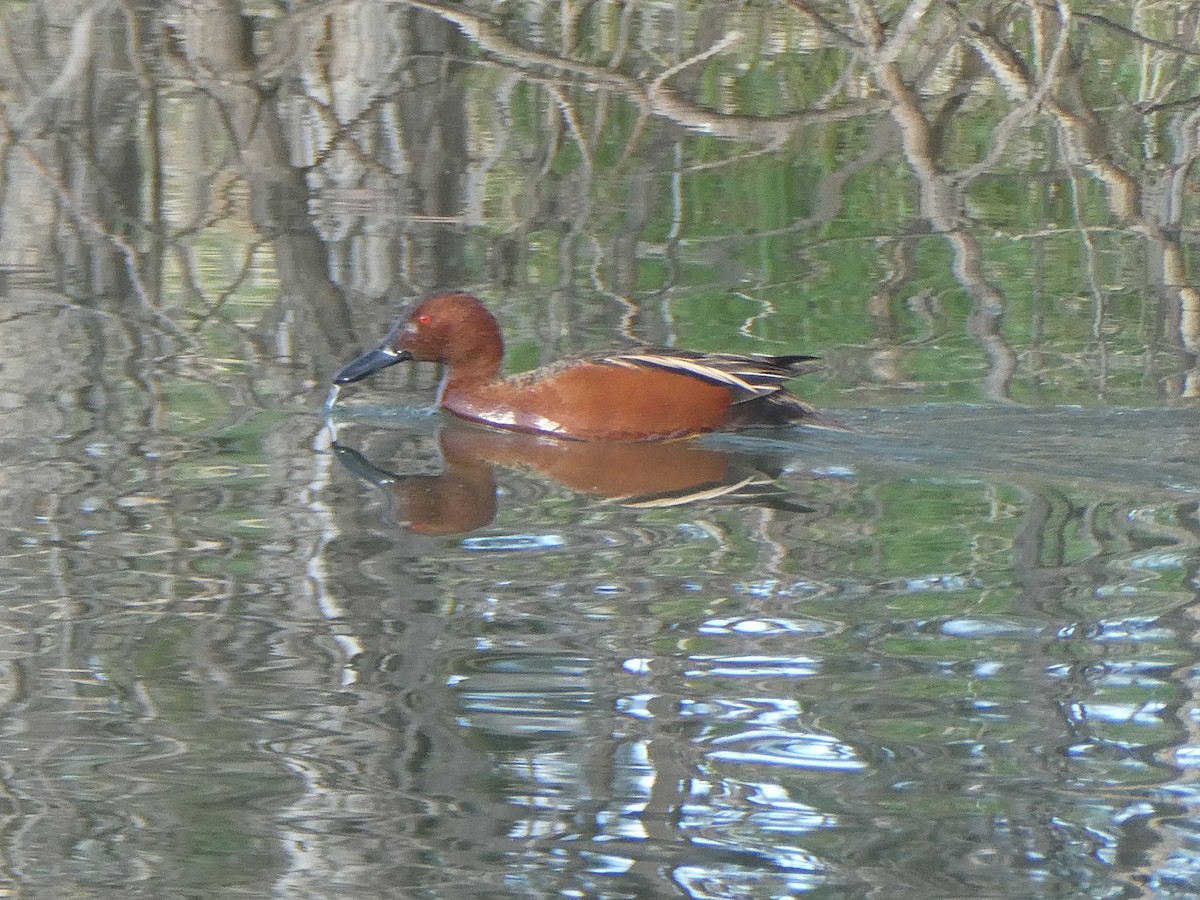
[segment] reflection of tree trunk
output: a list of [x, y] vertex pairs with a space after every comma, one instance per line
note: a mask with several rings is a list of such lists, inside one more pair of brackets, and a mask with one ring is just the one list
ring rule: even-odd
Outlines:
[[902, 348], [898, 346], [900, 330], [897, 308], [899, 293], [905, 289], [913, 271], [912, 258], [913, 240], [901, 239], [893, 243], [891, 255], [892, 267], [868, 299], [867, 310], [874, 324], [873, 347], [870, 358], [870, 366], [873, 376], [881, 383], [896, 385], [903, 381], [901, 363], [903, 358]]
[[[968, 332], [977, 339], [988, 361], [988, 369], [983, 388], [988, 399], [1005, 399], [1018, 361], [999, 328], [1006, 300], [1003, 295], [982, 273], [982, 252], [974, 235], [964, 227], [966, 219], [963, 213], [964, 179], [945, 173], [938, 162], [940, 133], [936, 131], [923, 111], [916, 91], [907, 84], [895, 59], [901, 50], [894, 44], [901, 34], [886, 42], [882, 25], [872, 8], [861, 0], [856, 0], [854, 6], [860, 36], [876, 82], [882, 91], [893, 101], [890, 112], [900, 129], [905, 157], [916, 178], [919, 190], [921, 213], [938, 233], [944, 235], [954, 253], [954, 274], [974, 304], [968, 323]], [[951, 94], [952, 102], [957, 102], [957, 94]], [[968, 74], [972, 80], [975, 76], [973, 68]]]
[[[66, 5], [32, 12], [30, 19], [11, 18], [4, 23], [9, 44], [41, 49], [35, 17], [45, 17], [44, 25], [70, 27], [64, 58], [22, 59], [19, 70], [55, 77], [44, 84], [35, 75], [27, 80], [6, 79], [6, 88], [16, 101], [8, 100], [8, 123], [18, 144], [7, 152], [4, 217], [0, 233], [0, 252], [5, 258], [31, 262], [55, 275], [55, 283], [72, 296], [130, 298], [130, 262], [111, 236], [124, 240], [129, 223], [140, 220], [142, 181], [138, 105], [137, 62], [130, 58], [126, 15], [117, 3], [86, 4], [75, 16]], [[40, 247], [36, 260], [26, 258], [31, 245]], [[148, 294], [154, 296], [157, 284], [150, 284]]]
[[[450, 22], [419, 9], [383, 10], [378, 4], [348, 4], [329, 12], [324, 31], [312, 38], [328, 44], [329, 64], [303, 66], [303, 94], [296, 98], [293, 128], [309, 146], [293, 152], [310, 166], [310, 178], [323, 203], [314, 212], [335, 279], [366, 298], [379, 298], [378, 308], [355, 302], [355, 314], [368, 314], [356, 326], [352, 347], [377, 339], [381, 328], [397, 314], [397, 299], [436, 288], [466, 287], [465, 231], [452, 226], [483, 224], [487, 175], [505, 150], [503, 140], [497, 146], [483, 145], [468, 127], [467, 42]], [[499, 118], [505, 119], [515, 79], [509, 79], [498, 91]], [[513, 259], [491, 259], [501, 281]], [[364, 198], [385, 207], [362, 214], [357, 207]]]
[[[407, 177], [413, 199], [412, 208], [401, 212], [429, 218], [457, 218], [463, 214], [467, 176], [470, 166], [467, 121], [466, 65], [458, 61], [469, 55], [465, 40], [449, 22], [419, 10], [406, 11], [413, 61], [403, 93], [394, 103], [411, 169]], [[440, 225], [415, 224], [406, 228], [412, 248], [413, 287], [423, 290], [462, 285], [465, 273], [463, 232]]]
[[250, 213], [259, 232], [273, 242], [282, 299], [274, 314], [260, 322], [260, 339], [273, 350], [276, 331], [294, 316], [307, 354], [318, 372], [332, 371], [351, 342], [350, 313], [343, 296], [330, 282], [325, 247], [313, 228], [308, 213], [309, 192], [303, 173], [292, 165], [273, 94], [259, 86], [250, 47], [253, 42], [250, 20], [243, 17], [236, 0], [197, 0], [186, 7], [183, 34], [188, 62], [204, 90], [218, 104], [251, 195]]
[[[1106, 124], [1087, 100], [1080, 65], [1052, 67], [1035, 83], [1016, 53], [993, 35], [972, 31], [971, 43], [1015, 98], [1026, 102], [1037, 97], [1057, 125], [1058, 143], [1067, 166], [1088, 172], [1104, 186], [1109, 209], [1115, 218], [1136, 228], [1146, 240], [1153, 256], [1151, 270], [1155, 274], [1160, 295], [1177, 306], [1179, 315], [1175, 321], [1177, 340], [1194, 358], [1200, 343], [1200, 321], [1196, 314], [1196, 292], [1188, 287], [1183, 270], [1179, 228], [1185, 203], [1185, 178], [1200, 154], [1197, 132], [1200, 112], [1180, 113], [1169, 132], [1175, 138], [1171, 164], [1157, 179], [1148, 175], [1143, 183], [1114, 162], [1108, 148], [1109, 137]], [[1036, 20], [1036, 34], [1043, 46], [1048, 46], [1052, 37], [1064, 48], [1070, 11], [1060, 4], [1055, 12], [1040, 6]], [[1171, 387], [1172, 396], [1196, 396], [1200, 367], [1199, 363]], [[1101, 322], [1105, 314], [1103, 293], [1095, 291], [1096, 321]], [[1103, 334], [1095, 334], [1103, 352]], [[1055, 52], [1055, 58], [1065, 58], [1069, 54]], [[1087, 240], [1086, 224], [1079, 222]]]

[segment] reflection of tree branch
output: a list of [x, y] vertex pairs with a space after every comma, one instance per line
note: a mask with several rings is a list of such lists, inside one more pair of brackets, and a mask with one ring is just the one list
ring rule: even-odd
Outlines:
[[8, 121], [7, 127], [27, 138], [39, 135], [54, 119], [57, 108], [79, 89], [79, 85], [88, 81], [84, 71], [94, 58], [94, 41], [98, 30], [95, 24], [96, 17], [111, 4], [113, 0], [100, 0], [83, 10], [71, 28], [67, 54], [60, 65], [58, 75], [42, 94], [30, 103], [17, 122]]
[[593, 166], [592, 151], [578, 122], [573, 108], [558, 85], [547, 87], [548, 93], [558, 108], [561, 116], [580, 154], [580, 167], [574, 183], [577, 194], [569, 227], [559, 247], [559, 282], [556, 289], [565, 295], [569, 292], [574, 281], [576, 248], [582, 235], [590, 238], [594, 247], [599, 245], [589, 234], [587, 226], [590, 217], [593, 192]]
[[543, 53], [518, 46], [492, 24], [477, 16], [423, 0], [393, 0], [402, 5], [427, 11], [454, 24], [483, 50], [515, 66], [540, 68], [584, 77], [593, 84], [620, 90], [641, 109], [642, 115], [655, 114], [691, 129], [716, 136], [739, 140], [761, 142], [783, 142], [802, 126], [851, 119], [885, 108], [886, 104], [872, 100], [863, 100], [833, 109], [814, 109], [775, 118], [724, 115], [708, 108], [697, 106], [681, 99], [667, 87], [660, 86], [653, 92], [641, 81], [604, 67]]
[[608, 68], [615, 69], [621, 64], [628, 46], [630, 30], [630, 25], [635, 7], [634, 3], [628, 3], [623, 5], [618, 21], [617, 32], [612, 52], [609, 57]]
[[192, 328], [193, 332], [199, 332], [219, 311], [230, 298], [234, 296], [243, 283], [251, 276], [254, 270], [253, 263], [260, 248], [267, 244], [265, 240], [259, 240], [251, 243], [246, 247], [243, 257], [242, 266], [231, 282], [227, 284], [210, 308], [196, 321]]
[[[917, 180], [920, 192], [921, 213], [949, 244], [954, 254], [954, 276], [974, 302], [967, 329], [979, 342], [988, 360], [988, 371], [984, 381], [984, 394], [994, 400], [1007, 397], [1009, 383], [1016, 367], [1016, 355], [1005, 341], [999, 326], [1006, 298], [982, 273], [982, 253], [976, 238], [962, 226], [962, 184], [959, 178], [943, 172], [938, 162], [938, 141], [913, 89], [905, 82], [894, 59], [899, 52], [895, 45], [885, 41], [883, 26], [873, 8], [864, 0], [852, 0], [851, 5], [861, 39], [861, 43], [875, 81], [892, 102], [890, 113], [900, 128], [905, 157]], [[881, 52], [885, 46], [891, 47], [890, 57], [885, 59]]]
[[810, 19], [814, 24], [818, 31], [834, 44], [843, 47], [857, 49], [862, 46], [859, 42], [834, 24], [820, 13], [813, 9], [811, 4], [802, 0], [787, 0], [790, 6]]
[[[1196, 346], [1200, 335], [1196, 320], [1181, 313], [1194, 305], [1185, 275], [1170, 263], [1181, 255], [1178, 230], [1182, 217], [1185, 177], [1200, 154], [1196, 133], [1200, 112], [1194, 112], [1174, 123], [1175, 146], [1171, 166], [1157, 179], [1141, 183], [1111, 160], [1101, 119], [1085, 101], [1082, 87], [1069, 81], [1061, 66], [1057, 77], [1051, 78], [1055, 65], [1049, 66], [1045, 77], [1035, 86], [1017, 55], [995, 36], [970, 25], [967, 29], [968, 41], [991, 67], [1013, 98], [1023, 100], [1026, 108], [1035, 100], [1053, 117], [1064, 157], [1069, 165], [1092, 173], [1107, 189], [1107, 202], [1112, 213], [1150, 239], [1150, 245], [1157, 254], [1160, 286], [1177, 303], [1182, 316], [1177, 324], [1181, 344]], [[1093, 333], [1103, 356], [1102, 324], [1105, 311], [1103, 294], [1093, 289], [1094, 314]], [[1055, 55], [1059, 55], [1070, 22], [1071, 10], [1060, 0], [1056, 4], [1060, 33]], [[1090, 267], [1093, 252], [1089, 230], [1082, 223], [1083, 210], [1077, 204], [1076, 215]], [[1097, 17], [1076, 14], [1094, 21]], [[1093, 273], [1089, 282], [1097, 284]]]
[[1073, 209], [1084, 251], [1085, 264], [1084, 268], [1087, 284], [1092, 297], [1093, 310], [1092, 335], [1097, 344], [1099, 356], [1099, 388], [1102, 395], [1107, 373], [1107, 360], [1106, 345], [1103, 340], [1103, 324], [1108, 299], [1100, 287], [1100, 281], [1097, 270], [1097, 257], [1095, 245], [1087, 229], [1083, 224], [1085, 218], [1082, 198], [1083, 188], [1079, 183], [1078, 175], [1074, 170], [1070, 176]]
[[73, 198], [69, 191], [47, 167], [32, 148], [23, 141], [16, 139], [6, 110], [0, 107], [0, 124], [7, 139], [13, 142], [26, 158], [34, 172], [38, 174], [56, 196], [64, 209], [79, 223], [112, 245], [123, 258], [131, 289], [141, 306], [162, 329], [176, 337], [186, 340], [186, 336], [175, 323], [155, 306], [141, 279], [137, 251], [122, 237], [109, 231], [104, 224], [86, 213]]
[[666, 81], [678, 73], [723, 51], [733, 44], [741, 40], [743, 36], [741, 32], [733, 31], [707, 49], [688, 58], [668, 68], [654, 78], [646, 88], [646, 94], [651, 100], [662, 91]]
[[518, 76], [514, 73], [507, 73], [496, 86], [495, 101], [499, 126], [492, 130], [493, 139], [486, 143], [476, 162], [470, 165], [466, 172], [463, 192], [465, 221], [473, 225], [483, 224], [485, 220], [485, 201], [487, 176], [494, 166], [501, 162], [511, 137], [512, 125], [512, 96], [518, 84]]
[[[1080, 166], [1094, 173], [1109, 189], [1109, 202], [1114, 210], [1127, 219], [1136, 216], [1138, 189], [1132, 178], [1107, 158], [1096, 118], [1089, 109], [1083, 116], [1067, 108], [1057, 94], [1049, 91], [1050, 86], [1061, 88], [1061, 78], [1049, 79], [1049, 72], [1041, 84], [1036, 85], [1020, 57], [992, 33], [987, 33], [973, 23], [966, 22], [966, 39], [991, 68], [997, 79], [1013, 99], [1038, 103], [1050, 112], [1060, 125], [1064, 151], [1069, 163]], [[1054, 5], [1061, 30], [1066, 31], [1069, 27], [1071, 11], [1061, 0]]]
[[1078, 12], [1074, 15], [1080, 19], [1120, 33], [1141, 43], [1177, 54], [1188, 56], [1200, 56], [1200, 51], [1187, 46], [1157, 39], [1120, 24], [1097, 14], [1084, 12]]
[[[787, 226], [773, 229], [761, 229], [745, 235], [733, 234], [708, 237], [690, 237], [684, 242], [691, 246], [715, 242], [733, 244], [748, 240], [755, 241], [771, 237], [793, 234], [833, 220], [846, 200], [845, 184], [854, 176], [878, 163], [894, 150], [893, 139], [895, 124], [889, 119], [881, 119], [875, 124], [873, 136], [859, 155], [841, 166], [825, 174], [816, 188], [812, 214], [790, 222]], [[721, 162], [688, 166], [689, 172], [706, 170], [727, 163]], [[811, 239], [806, 246], [814, 247], [843, 240], [838, 238], [831, 240]], [[747, 154], [734, 160], [760, 155], [769, 151], [760, 151], [754, 154]]]
[[947, 231], [956, 226], [956, 202], [953, 196], [952, 183], [943, 177], [935, 160], [936, 147], [931, 128], [920, 107], [916, 93], [903, 79], [896, 64], [884, 61], [877, 53], [884, 43], [882, 25], [872, 8], [862, 0], [852, 0], [851, 4], [861, 33], [863, 47], [878, 87], [892, 100], [889, 112], [900, 128], [906, 159], [916, 175], [921, 189], [921, 211], [939, 231]]
[[904, 380], [899, 364], [902, 358], [902, 346], [898, 346], [898, 338], [900, 330], [896, 306], [899, 292], [905, 288], [913, 274], [913, 249], [916, 242], [911, 238], [901, 238], [892, 244], [891, 267], [867, 300], [867, 310], [875, 324], [873, 347], [869, 357], [870, 370], [875, 379], [892, 387], [914, 388], [920, 386]]
[[315, 170], [326, 164], [338, 149], [350, 148], [356, 161], [368, 169], [382, 172], [386, 176], [395, 176], [369, 151], [364, 149], [356, 138], [356, 131], [365, 124], [386, 104], [395, 101], [392, 95], [381, 95], [370, 98], [359, 112], [345, 122], [339, 121], [330, 104], [320, 101], [309, 92], [302, 96], [309, 107], [323, 123], [329, 127], [329, 135], [324, 147], [319, 149], [304, 168]]
[[603, 67], [543, 53], [522, 47], [513, 42], [495, 25], [480, 17], [456, 8], [444, 6], [424, 0], [393, 0], [398, 4], [412, 8], [424, 10], [457, 26], [464, 35], [482, 49], [507, 59], [520, 66], [534, 66], [587, 77], [593, 81], [618, 86], [629, 84], [633, 80]]
[[755, 327], [759, 321], [769, 321], [778, 311], [774, 303], [764, 296], [753, 296], [743, 291], [734, 291], [733, 295], [759, 306], [759, 310], [747, 316], [739, 327], [739, 333], [748, 338], [756, 338]]
[[[1010, 98], [1016, 100], [1027, 100], [1034, 92], [1033, 80], [1023, 59], [990, 30], [986, 30], [977, 23], [963, 17], [956, 7], [950, 6], [951, 10], [959, 17], [965, 40], [988, 65], [1000, 86], [1004, 88]], [[1069, 11], [1065, 10], [1060, 2], [1057, 7], [1060, 20], [1066, 28], [1065, 16], [1069, 16]]]
[[1133, 105], [1140, 112], [1144, 114], [1148, 114], [1167, 111], [1200, 105], [1200, 95], [1193, 95], [1191, 96], [1170, 101], [1165, 101], [1149, 103], [1139, 103]]
[[[1030, 85], [1027, 78], [1023, 83], [1021, 91], [1024, 101], [1013, 109], [993, 128], [991, 144], [988, 152], [979, 162], [963, 171], [962, 176], [965, 182], [971, 180], [992, 169], [1006, 150], [1019, 125], [1026, 121], [1036, 110], [1052, 87], [1058, 82], [1068, 46], [1070, 10], [1059, 2], [1060, 25], [1055, 45], [1049, 61], [1035, 85]], [[1023, 74], [1024, 68], [1011, 59], [1003, 63], [993, 60], [1000, 68], [992, 71], [1010, 71]], [[1035, 32], [1040, 34], [1042, 21], [1040, 16]]]
[[913, 40], [915, 29], [934, 0], [912, 0], [901, 15], [899, 21], [891, 35], [883, 46], [879, 48], [879, 57], [882, 62], [892, 62], [896, 60], [908, 44]]
[[[283, 302], [275, 310], [284, 317], [295, 313], [286, 305], [304, 299], [303, 311], [313, 318], [312, 341], [308, 349], [314, 367], [328, 368], [336, 354], [336, 345], [347, 340], [353, 329], [344, 295], [330, 282], [327, 249], [313, 228], [308, 205], [310, 197], [304, 174], [291, 163], [288, 145], [273, 91], [260, 87], [262, 67], [254, 57], [249, 26], [240, 13], [240, 5], [229, 0], [189, 4], [183, 22], [185, 64], [200, 89], [212, 100], [212, 107], [228, 129], [228, 144], [237, 159], [237, 175], [249, 188], [249, 214], [260, 234], [271, 242], [282, 287]], [[265, 334], [271, 328], [265, 317], [258, 325]], [[295, 36], [295, 28], [284, 28], [279, 34]]]
[[558, 107], [565, 123], [580, 153], [584, 165], [590, 173], [592, 166], [592, 152], [584, 135], [578, 123], [573, 107], [557, 85], [548, 88], [548, 93]]

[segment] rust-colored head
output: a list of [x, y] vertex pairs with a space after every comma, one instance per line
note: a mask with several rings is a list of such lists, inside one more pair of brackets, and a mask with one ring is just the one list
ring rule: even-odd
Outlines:
[[487, 380], [498, 373], [503, 353], [502, 336], [496, 320], [476, 298], [463, 292], [433, 294], [420, 303], [403, 319], [394, 326], [379, 346], [350, 362], [335, 375], [334, 382], [340, 384], [355, 382], [393, 364], [407, 360], [442, 362], [450, 368], [455, 380]]

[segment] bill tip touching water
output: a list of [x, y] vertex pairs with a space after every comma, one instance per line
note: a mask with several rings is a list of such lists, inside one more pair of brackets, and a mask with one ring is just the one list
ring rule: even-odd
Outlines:
[[[552, 435], [575, 440], [618, 441], [658, 440], [758, 426], [807, 425], [825, 429], [846, 429], [785, 388], [785, 382], [821, 368], [813, 356], [715, 353], [652, 347], [637, 347], [577, 355], [537, 369], [508, 376], [501, 375], [504, 342], [496, 319], [474, 296], [458, 291], [428, 296], [394, 326], [380, 344], [344, 365], [334, 376], [335, 391], [397, 363], [410, 360], [442, 363], [445, 367], [437, 404], [459, 418], [503, 429]], [[326, 407], [337, 399], [332, 391]]]

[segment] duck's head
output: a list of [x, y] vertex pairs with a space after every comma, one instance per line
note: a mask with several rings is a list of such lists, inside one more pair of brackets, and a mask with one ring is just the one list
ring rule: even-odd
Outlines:
[[453, 369], [478, 371], [490, 377], [498, 371], [503, 352], [501, 332], [495, 318], [475, 297], [462, 292], [434, 294], [424, 300], [392, 328], [380, 345], [356, 358], [337, 372], [333, 380], [336, 385], [353, 383], [394, 364], [408, 360], [443, 362]]

